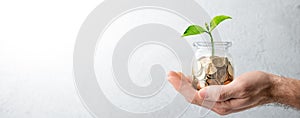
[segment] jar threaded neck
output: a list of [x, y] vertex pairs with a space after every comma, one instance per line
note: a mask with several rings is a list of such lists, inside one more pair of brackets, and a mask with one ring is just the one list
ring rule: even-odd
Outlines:
[[[211, 42], [195, 42], [194, 41], [193, 46], [199, 49], [200, 48], [211, 48], [212, 45]], [[232, 46], [232, 42], [214, 42], [215, 49], [216, 48], [222, 48], [227, 49]]]

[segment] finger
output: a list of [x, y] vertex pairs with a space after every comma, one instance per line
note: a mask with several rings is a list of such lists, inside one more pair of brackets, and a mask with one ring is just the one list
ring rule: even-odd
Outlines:
[[253, 105], [249, 105], [237, 108], [224, 108], [214, 107], [212, 110], [217, 113], [221, 115], [226, 115], [232, 113], [243, 111], [254, 107], [257, 105], [251, 104]]
[[212, 101], [225, 101], [229, 99], [234, 98], [237, 96], [236, 93], [236, 87], [235, 87], [231, 84], [227, 84], [229, 85], [214, 85], [205, 87], [201, 89], [200, 90], [198, 93], [201, 97], [205, 98], [205, 100]]
[[183, 85], [189, 85], [191, 84], [190, 79], [185, 76], [181, 72], [177, 72], [171, 71], [168, 73], [168, 78], [169, 82], [173, 85], [176, 90], [179, 91], [179, 88]]
[[242, 99], [232, 99], [220, 102], [216, 102], [215, 106], [213, 107], [217, 108], [230, 109], [239, 109], [245, 107], [246, 107], [250, 104], [248, 104], [249, 102], [249, 98], [244, 98]]
[[[193, 88], [191, 84], [186, 77], [183, 77], [178, 74], [178, 73], [172, 71], [167, 75], [169, 75], [168, 78], [169, 81], [178, 92], [185, 97], [186, 100], [191, 103], [196, 104], [201, 103], [202, 101], [199, 97], [196, 90]], [[181, 79], [182, 78], [184, 79]]]
[[253, 105], [251, 105], [240, 108], [232, 110], [231, 113], [233, 113], [243, 111], [254, 107], [258, 105], [251, 104]]
[[175, 77], [179, 79], [181, 79], [179, 74], [177, 72], [171, 71], [168, 73], [168, 77]]
[[177, 73], [173, 71], [170, 71], [168, 74], [167, 80], [168, 78], [168, 80], [173, 86], [178, 92], [182, 83], [181, 81], [181, 77], [179, 77]]
[[190, 77], [186, 76], [181, 72], [177, 72], [178, 75], [182, 78], [186, 80], [190, 83], [191, 83]]

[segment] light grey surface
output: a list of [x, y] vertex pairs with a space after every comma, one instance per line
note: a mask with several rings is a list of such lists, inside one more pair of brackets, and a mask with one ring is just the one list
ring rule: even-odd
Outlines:
[[[89, 12], [98, 5], [102, 1], [62, 1], [58, 0], [54, 1], [19, 1], [1, 1], [0, 4], [0, 73], [0, 118], [13, 118], [17, 117], [28, 118], [48, 117], [67, 118], [86, 118], [91, 117], [78, 98], [74, 85], [72, 71], [72, 55], [75, 39], [80, 26], [83, 21]], [[296, 78], [300, 78], [300, 38], [300, 0], [254, 0], [250, 1], [240, 0], [231, 0], [227, 1], [213, 0], [201, 0], [199, 2], [206, 11], [212, 16], [219, 14], [225, 14], [233, 16], [233, 20], [225, 23], [218, 27], [220, 33], [223, 40], [232, 41], [233, 45], [230, 50], [233, 56], [237, 75], [252, 70], [263, 70], [290, 77]], [[250, 118], [254, 117], [258, 118], [273, 117], [282, 118], [280, 117], [296, 118], [300, 118], [300, 113], [291, 109], [286, 110], [285, 108], [264, 106], [222, 117]], [[208, 117], [221, 117], [211, 112]], [[186, 116], [189, 117], [198, 117], [196, 116]]]

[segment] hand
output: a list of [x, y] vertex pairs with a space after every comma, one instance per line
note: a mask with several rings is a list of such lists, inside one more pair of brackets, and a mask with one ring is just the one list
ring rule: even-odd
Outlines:
[[[183, 95], [190, 103], [209, 108], [220, 115], [224, 115], [244, 110], [260, 105], [273, 102], [276, 102], [274, 98], [274, 85], [277, 79], [273, 79], [277, 77], [277, 76], [263, 72], [259, 71], [250, 72], [243, 74], [227, 85], [216, 85], [210, 86], [203, 88], [198, 91], [192, 88], [191, 82], [189, 78], [180, 73], [170, 71], [168, 78], [169, 82], [173, 85], [175, 89]], [[204, 101], [211, 101], [216, 103], [212, 106], [203, 104]]]

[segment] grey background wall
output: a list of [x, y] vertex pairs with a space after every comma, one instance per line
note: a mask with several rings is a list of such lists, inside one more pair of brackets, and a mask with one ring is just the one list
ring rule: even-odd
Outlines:
[[[300, 64], [299, 60], [300, 48], [300, 1], [298, 0], [222, 0], [224, 1], [216, 0], [201, 0], [199, 2], [208, 13], [212, 16], [219, 14], [227, 14], [233, 16], [233, 21], [225, 23], [219, 27], [219, 31], [223, 40], [232, 41], [233, 43], [231, 50], [234, 59], [237, 75], [245, 72], [255, 70], [261, 70], [281, 75], [300, 79]], [[295, 111], [278, 107], [267, 107], [263, 106], [245, 111], [240, 113], [230, 115], [225, 117], [246, 117], [248, 118], [257, 117], [261, 118], [266, 117], [300, 117], [299, 111]], [[218, 117], [213, 115], [211, 116]]]
[[[92, 0], [84, 1], [80, 0], [76, 1], [41, 1], [33, 0], [25, 1], [18, 0], [14, 1], [0, 1], [0, 90], [0, 118], [13, 118], [18, 117], [27, 118], [36, 117], [87, 118], [91, 117], [80, 102], [75, 89], [72, 72], [72, 54], [76, 36], [80, 26], [86, 17], [101, 1]], [[212, 16], [220, 14], [226, 14], [233, 17], [233, 21], [222, 24], [219, 28], [219, 32], [223, 40], [232, 41], [233, 45], [230, 50], [234, 59], [237, 75], [252, 70], [262, 70], [286, 76], [300, 79], [300, 0], [203, 0], [199, 0], [199, 4]], [[285, 109], [281, 107], [267, 106], [262, 106], [238, 113], [222, 117], [250, 118], [255, 117], [259, 118], [270, 117], [284, 117], [295, 118], [300, 117], [300, 112], [292, 109]], [[208, 117], [221, 117], [211, 112]]]

